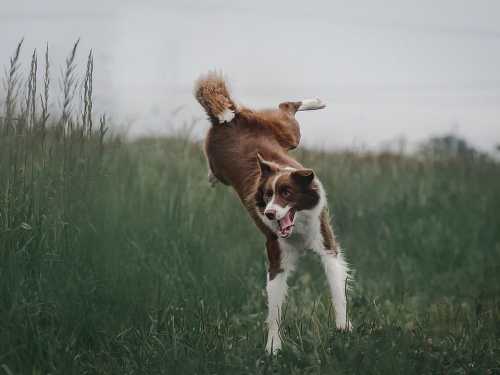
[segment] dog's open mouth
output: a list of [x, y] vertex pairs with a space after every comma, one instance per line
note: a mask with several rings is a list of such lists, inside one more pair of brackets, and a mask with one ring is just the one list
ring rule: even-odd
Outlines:
[[283, 238], [288, 238], [292, 233], [294, 225], [295, 211], [292, 207], [282, 219], [278, 220], [278, 235]]

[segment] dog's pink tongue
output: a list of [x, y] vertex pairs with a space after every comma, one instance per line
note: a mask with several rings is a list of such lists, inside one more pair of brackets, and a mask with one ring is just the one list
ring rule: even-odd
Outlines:
[[280, 225], [282, 229], [284, 229], [292, 225], [292, 222], [290, 216], [290, 210], [280, 221]]

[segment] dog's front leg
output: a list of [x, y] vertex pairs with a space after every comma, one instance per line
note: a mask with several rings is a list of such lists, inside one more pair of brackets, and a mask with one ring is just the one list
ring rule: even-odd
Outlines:
[[348, 267], [343, 257], [342, 253], [339, 248], [337, 251], [327, 250], [322, 250], [320, 253], [320, 257], [323, 264], [329, 285], [333, 304], [335, 311], [336, 328], [340, 330], [349, 331], [353, 328], [347, 314], [347, 299], [346, 292], [348, 285]]
[[268, 326], [268, 337], [266, 347], [266, 351], [270, 354], [276, 354], [282, 347], [279, 330], [281, 322], [281, 316], [283, 304], [285, 300], [288, 288], [287, 283], [287, 278], [293, 272], [297, 260], [297, 256], [296, 252], [280, 245], [278, 239], [269, 239], [266, 244], [269, 266], [267, 278], [268, 316], [266, 321]]

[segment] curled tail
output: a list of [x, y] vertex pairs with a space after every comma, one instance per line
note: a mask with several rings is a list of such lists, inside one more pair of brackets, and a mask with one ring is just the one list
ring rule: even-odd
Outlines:
[[232, 121], [237, 110], [237, 107], [231, 98], [222, 75], [210, 71], [209, 73], [201, 77], [196, 81], [194, 89], [194, 94], [197, 100], [204, 109], [209, 117], [213, 125], [228, 123]]

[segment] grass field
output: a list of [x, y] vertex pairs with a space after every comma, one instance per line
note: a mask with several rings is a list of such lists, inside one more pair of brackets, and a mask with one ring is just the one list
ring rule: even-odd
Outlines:
[[[46, 119], [42, 109], [35, 110], [28, 89], [28, 98], [17, 96], [18, 104], [6, 102], [0, 127], [0, 374], [354, 374], [500, 374], [500, 165], [484, 158], [447, 160], [418, 156], [329, 153], [300, 150], [293, 154], [307, 166], [315, 169], [328, 193], [336, 233], [355, 272], [355, 284], [349, 298], [349, 310], [355, 329], [349, 334], [335, 332], [328, 291], [322, 269], [312, 254], [304, 258], [292, 280], [283, 329], [284, 349], [275, 359], [265, 355], [265, 294], [266, 262], [263, 240], [231, 190], [223, 186], [209, 188], [201, 147], [184, 137], [127, 141], [106, 134], [106, 121], [91, 123], [92, 109], [86, 103], [78, 116], [63, 112]], [[68, 104], [74, 83], [68, 79]], [[88, 87], [83, 98], [92, 99]]]

